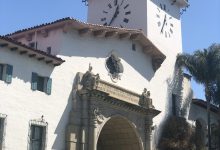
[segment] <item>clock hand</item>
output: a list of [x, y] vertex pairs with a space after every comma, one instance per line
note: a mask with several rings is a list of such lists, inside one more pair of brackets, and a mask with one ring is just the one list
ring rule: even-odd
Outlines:
[[121, 5], [120, 3], [120, 7], [124, 2], [124, 0], [122, 0]]
[[166, 21], [166, 15], [165, 13], [164, 21], [161, 29], [161, 33], [163, 33], [163, 31]]
[[119, 5], [117, 5], [117, 7], [113, 16], [111, 20], [108, 25], [109, 27], [115, 19], [119, 13]]

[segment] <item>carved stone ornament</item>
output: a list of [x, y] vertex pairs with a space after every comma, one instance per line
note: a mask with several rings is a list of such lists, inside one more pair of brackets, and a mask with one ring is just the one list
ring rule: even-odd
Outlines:
[[101, 113], [98, 107], [94, 109], [93, 112], [94, 116], [98, 123], [102, 123], [104, 121], [104, 117]]
[[113, 82], [117, 82], [116, 81], [121, 79], [121, 74], [122, 74], [124, 70], [123, 66], [121, 62], [121, 60], [116, 54], [112, 52], [108, 58], [106, 60], [106, 67]]
[[94, 75], [92, 72], [92, 67], [89, 63], [89, 68], [88, 70], [83, 76], [80, 84], [83, 86], [82, 89], [87, 90], [91, 90], [96, 86], [97, 86], [98, 83], [100, 78], [99, 75], [99, 74]]
[[43, 115], [40, 117], [42, 118], [30, 120], [30, 123], [33, 124], [41, 126], [47, 126], [48, 124], [45, 120]]
[[154, 108], [153, 104], [152, 103], [152, 99], [150, 97], [150, 91], [147, 91], [146, 87], [145, 89], [144, 87], [144, 91], [143, 91], [141, 96], [140, 97], [139, 105], [146, 108]]

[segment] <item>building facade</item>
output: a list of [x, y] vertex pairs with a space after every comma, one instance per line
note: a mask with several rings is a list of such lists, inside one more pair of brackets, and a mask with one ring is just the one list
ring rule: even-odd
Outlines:
[[172, 113], [172, 102], [173, 94], [179, 95], [174, 78], [176, 74], [175, 65], [176, 55], [182, 51], [180, 9], [189, 5], [185, 0], [174, 1], [170, 0], [142, 0], [138, 2], [128, 1], [109, 1], [89, 0], [88, 24], [71, 18], [66, 18], [22, 30], [0, 37], [0, 90], [0, 129], [1, 149], [9, 150], [16, 149], [41, 150], [45, 149], [64, 150], [108, 150], [112, 149], [129, 150], [152, 150], [156, 148], [163, 120]]

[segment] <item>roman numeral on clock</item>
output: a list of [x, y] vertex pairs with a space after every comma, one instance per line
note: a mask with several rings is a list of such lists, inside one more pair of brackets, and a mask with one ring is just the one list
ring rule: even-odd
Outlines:
[[125, 17], [123, 21], [126, 23], [130, 22], [128, 21], [130, 20], [126, 18]]
[[106, 21], [106, 18], [101, 18], [101, 21]]
[[118, 0], [114, 0], [114, 4], [115, 6], [118, 5]]
[[111, 10], [112, 6], [109, 2], [108, 6]]
[[131, 11], [127, 11], [129, 12], [125, 12], [125, 15], [127, 15], [131, 14]]
[[125, 9], [130, 5], [128, 4], [123, 8]]

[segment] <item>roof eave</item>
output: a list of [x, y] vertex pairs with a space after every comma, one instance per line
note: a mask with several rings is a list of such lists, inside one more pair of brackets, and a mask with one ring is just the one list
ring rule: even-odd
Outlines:
[[81, 36], [92, 35], [99, 38], [109, 38], [113, 37], [121, 39], [128, 39], [134, 41], [139, 42], [143, 49], [144, 53], [151, 56], [152, 58], [152, 62], [154, 71], [156, 71], [161, 65], [166, 58], [166, 56], [148, 39], [141, 30], [133, 29], [121, 28], [109, 26], [105, 26], [96, 24], [92, 24], [79, 21], [75, 19], [69, 18], [65, 18], [50, 23], [44, 24], [30, 28], [18, 31], [7, 35], [8, 36], [15, 39], [29, 34], [33, 34], [36, 32], [49, 31], [56, 28], [62, 28], [64, 33], [65, 33], [72, 29], [77, 30], [79, 35]]
[[0, 36], [0, 47], [5, 47], [12, 52], [17, 52], [17, 54], [24, 55], [28, 56], [30, 58], [34, 58], [38, 60], [38, 61], [42, 61], [46, 63], [44, 64], [50, 65], [57, 66], [61, 65], [65, 61], [60, 58], [59, 58], [55, 56], [50, 55], [42, 51], [33, 49], [28, 47], [27, 46], [13, 40], [9, 38]]

